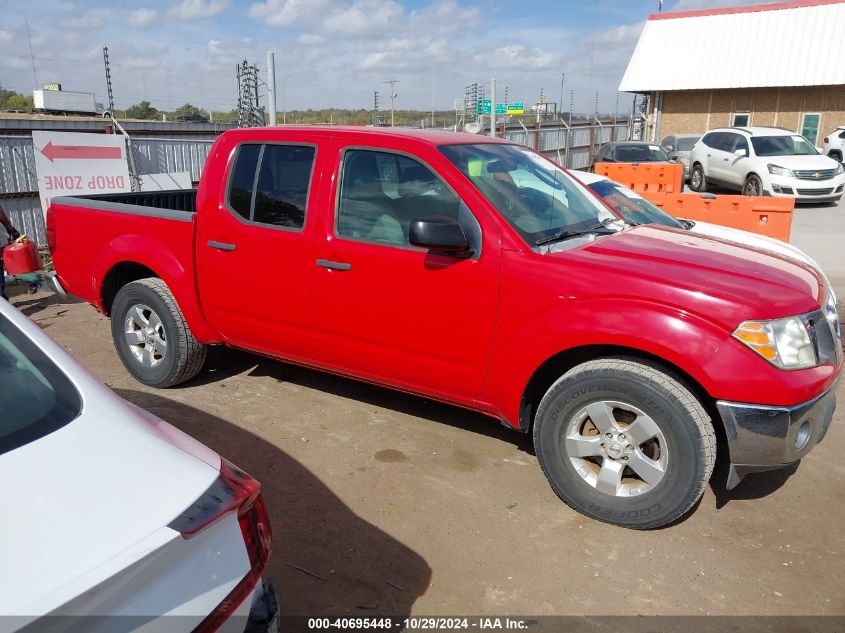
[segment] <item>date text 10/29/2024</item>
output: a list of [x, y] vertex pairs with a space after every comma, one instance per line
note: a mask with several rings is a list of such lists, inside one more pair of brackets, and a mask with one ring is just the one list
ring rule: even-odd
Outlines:
[[425, 631], [464, 630], [518, 630], [527, 629], [531, 623], [530, 620], [506, 617], [479, 617], [475, 618], [461, 617], [419, 617], [403, 618], [374, 617], [370, 618], [308, 618], [308, 630], [362, 630], [371, 629], [376, 630]]

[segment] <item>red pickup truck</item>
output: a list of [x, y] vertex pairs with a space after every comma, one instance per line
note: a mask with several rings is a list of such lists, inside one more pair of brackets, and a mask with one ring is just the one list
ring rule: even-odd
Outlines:
[[731, 488], [748, 472], [776, 468], [802, 458], [826, 433], [835, 407], [834, 386], [843, 363], [834, 294], [814, 269], [777, 255], [660, 226], [626, 227], [597, 197], [553, 163], [523, 146], [476, 135], [392, 129], [288, 127], [226, 131], [212, 146], [198, 190], [55, 198], [48, 212], [48, 234], [59, 285], [111, 317], [114, 346], [129, 372], [144, 384], [167, 388], [194, 377], [202, 368], [208, 345], [224, 344], [478, 410], [534, 438], [538, 459], [555, 492], [570, 506], [590, 516], [630, 528], [653, 528], [679, 519], [698, 501], [714, 467], [718, 435], [724, 439]]

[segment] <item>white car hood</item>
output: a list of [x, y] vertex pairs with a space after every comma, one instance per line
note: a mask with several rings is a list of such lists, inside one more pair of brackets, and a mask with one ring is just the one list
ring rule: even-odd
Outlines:
[[828, 157], [820, 155], [806, 155], [802, 156], [785, 156], [757, 157], [761, 160], [766, 162], [793, 170], [825, 170], [834, 169], [839, 165], [836, 161]]
[[824, 276], [821, 266], [805, 252], [795, 246], [777, 239], [747, 231], [741, 230], [704, 222], [694, 221], [694, 225], [691, 231], [711, 237], [727, 240], [754, 248], [763, 249], [799, 261], [812, 267]]

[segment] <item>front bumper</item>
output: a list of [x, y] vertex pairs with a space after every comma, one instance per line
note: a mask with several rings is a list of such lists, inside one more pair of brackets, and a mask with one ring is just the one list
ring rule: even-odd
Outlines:
[[728, 490], [734, 488], [746, 474], [771, 470], [786, 466], [802, 458], [819, 442], [824, 438], [831, 423], [836, 404], [835, 383], [823, 394], [804, 403], [790, 407], [754, 405], [720, 400], [716, 404], [723, 421], [728, 441], [731, 462], [727, 485]]
[[838, 176], [830, 180], [820, 181], [804, 180], [779, 176], [774, 176], [765, 188], [767, 194], [776, 197], [794, 197], [797, 203], [831, 202], [839, 200], [845, 192], [845, 178]]

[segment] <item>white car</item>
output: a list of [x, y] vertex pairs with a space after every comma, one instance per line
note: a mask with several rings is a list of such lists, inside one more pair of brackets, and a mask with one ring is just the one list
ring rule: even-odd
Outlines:
[[841, 126], [830, 134], [824, 137], [824, 141], [823, 153], [829, 157], [841, 163], [842, 163], [845, 156], [845, 126]]
[[698, 192], [705, 192], [709, 183], [740, 191], [745, 195], [761, 196], [794, 197], [797, 202], [835, 202], [841, 198], [845, 189], [845, 168], [838, 162], [826, 156], [820, 155], [818, 150], [801, 135], [779, 128], [756, 127], [715, 129], [709, 132], [692, 148], [690, 156], [690, 188]]
[[570, 172], [595, 193], [605, 200], [611, 207], [619, 213], [628, 224], [658, 224], [686, 230], [711, 237], [730, 241], [754, 248], [766, 250], [797, 260], [814, 268], [827, 280], [821, 266], [804, 251], [788, 243], [763, 235], [710, 223], [675, 218], [662, 210], [637, 193], [606, 177], [586, 172]]
[[34, 630], [63, 631], [241, 631], [257, 622], [264, 628], [278, 624], [274, 595], [261, 579], [271, 550], [271, 528], [258, 483], [210, 449], [170, 425], [117, 397], [8, 302], [0, 300], [0, 481], [5, 481], [0, 531], [0, 631]]

